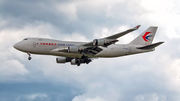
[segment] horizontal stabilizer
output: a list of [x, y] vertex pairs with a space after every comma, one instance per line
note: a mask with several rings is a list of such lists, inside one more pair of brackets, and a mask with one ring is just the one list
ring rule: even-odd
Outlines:
[[137, 49], [152, 49], [162, 44], [163, 43], [165, 42], [159, 42], [157, 43], [156, 43], [148, 45], [141, 47], [137, 47]]

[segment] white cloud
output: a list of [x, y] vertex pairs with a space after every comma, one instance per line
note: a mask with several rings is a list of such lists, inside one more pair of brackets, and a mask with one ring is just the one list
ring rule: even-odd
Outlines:
[[24, 76], [30, 72], [27, 70], [25, 64], [21, 62], [28, 59], [27, 58], [27, 54], [20, 52], [13, 48], [13, 45], [18, 42], [27, 37], [43, 37], [50, 38], [49, 33], [52, 33], [55, 28], [53, 28], [50, 24], [39, 22], [37, 22], [37, 25], [25, 25], [23, 29], [11, 28], [6, 28], [0, 31], [0, 45], [1, 43], [0, 52], [0, 57], [1, 55], [0, 62], [0, 72], [1, 81], [5, 82], [8, 81], [16, 81], [17, 78], [17, 81], [27, 81], [25, 80], [24, 80], [26, 76]]
[[171, 39], [174, 38], [180, 38], [179, 34], [176, 34], [179, 32], [178, 29], [180, 26], [180, 24], [178, 23], [176, 23], [180, 21], [179, 19], [179, 15], [180, 17], [179, 12], [180, 12], [178, 8], [178, 5], [180, 2], [176, 0], [165, 0], [167, 1], [160, 0], [156, 1], [158, 0], [145, 0], [141, 2], [141, 5], [146, 12], [143, 16], [144, 20], [145, 18], [147, 22], [154, 25], [155, 24], [159, 26], [159, 27], [164, 29], [166, 33], [165, 33], [167, 37]]
[[75, 41], [79, 42], [77, 41], [81, 40], [81, 42], [86, 42], [90, 41], [90, 40], [86, 38], [87, 37], [80, 35], [82, 34], [77, 33], [73, 33], [70, 35], [63, 35], [63, 38], [61, 35], [61, 38], [65, 41], [72, 41], [77, 42]]
[[154, 94], [145, 94], [136, 96], [134, 100], [137, 101], [168, 101], [168, 98], [165, 97], [167, 96], [159, 95], [156, 93]]
[[23, 81], [25, 80], [21, 78], [26, 75], [27, 73], [28, 75], [28, 71], [25, 67], [23, 63], [22, 65], [18, 60], [11, 59], [13, 60], [6, 60], [2, 61], [1, 59], [1, 63], [0, 72], [1, 72], [0, 77], [1, 77], [0, 81], [2, 82], [11, 81], [9, 82], [16, 81]]
[[175, 6], [177, 5], [175, 3], [177, 2], [174, 2], [175, 0], [174, 1], [170, 0], [162, 1], [164, 0], [157, 0], [159, 1], [155, 0], [144, 0], [146, 1], [141, 1], [140, 3], [143, 8], [149, 12], [154, 12], [165, 13], [169, 12], [167, 13], [171, 13], [174, 7]]
[[78, 97], [80, 96], [76, 97], [71, 101], [109, 101], [107, 100], [106, 100], [98, 96], [93, 98], [80, 98]]
[[78, 19], [77, 12], [76, 3], [72, 2], [73, 3], [61, 3], [55, 4], [58, 11], [62, 12], [63, 13], [67, 16], [69, 20], [77, 20]]

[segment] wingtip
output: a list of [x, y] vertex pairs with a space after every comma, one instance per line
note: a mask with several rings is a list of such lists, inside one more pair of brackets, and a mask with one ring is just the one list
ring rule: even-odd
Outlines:
[[166, 43], [164, 42], [158, 42], [161, 44]]
[[134, 29], [138, 30], [137, 29], [142, 25], [137, 25], [137, 26], [132, 29]]

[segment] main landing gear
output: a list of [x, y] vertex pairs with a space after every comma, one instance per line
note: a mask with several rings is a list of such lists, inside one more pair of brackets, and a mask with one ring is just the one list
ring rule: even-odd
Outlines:
[[27, 53], [29, 57], [28, 56], [28, 60], [31, 60], [32, 59], [30, 53]]
[[76, 62], [77, 66], [80, 66], [81, 63], [85, 63], [88, 64], [92, 61], [88, 56], [84, 56], [84, 55], [80, 58], [76, 58]]

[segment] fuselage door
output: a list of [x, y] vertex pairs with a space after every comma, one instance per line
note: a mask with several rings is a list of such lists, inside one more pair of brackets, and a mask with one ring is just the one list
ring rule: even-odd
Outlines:
[[129, 46], [129, 52], [131, 55], [132, 50], [131, 46], [130, 48]]
[[36, 48], [36, 44], [37, 46], [36, 42], [33, 42], [33, 47]]

